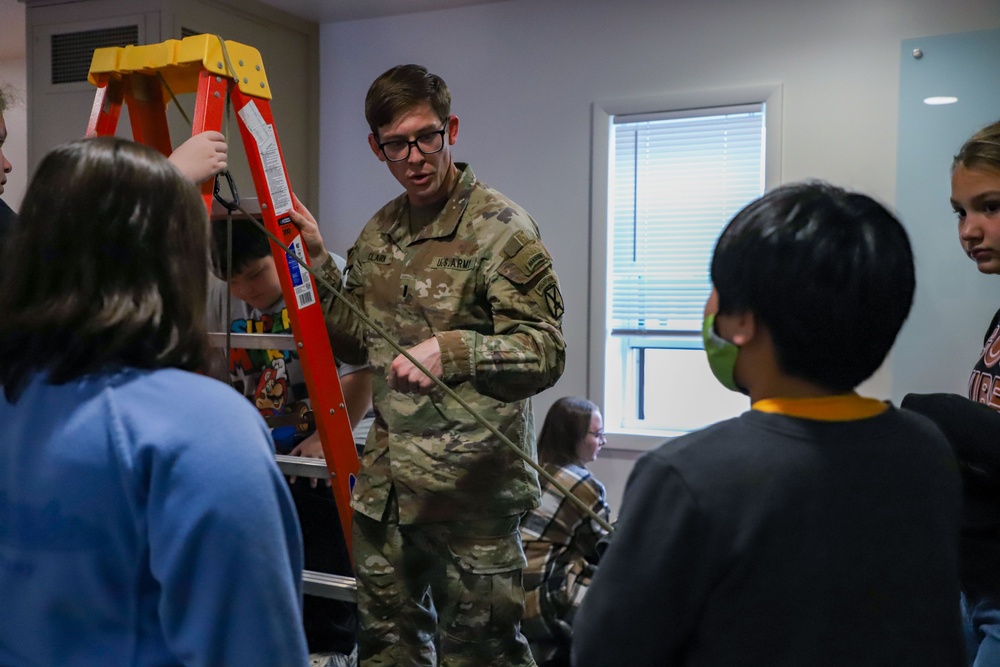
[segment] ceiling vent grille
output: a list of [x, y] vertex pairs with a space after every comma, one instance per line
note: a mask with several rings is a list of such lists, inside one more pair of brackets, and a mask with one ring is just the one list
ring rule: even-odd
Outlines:
[[94, 50], [98, 48], [111, 47], [121, 47], [138, 44], [138, 25], [131, 25], [51, 35], [52, 84], [86, 82], [91, 64]]

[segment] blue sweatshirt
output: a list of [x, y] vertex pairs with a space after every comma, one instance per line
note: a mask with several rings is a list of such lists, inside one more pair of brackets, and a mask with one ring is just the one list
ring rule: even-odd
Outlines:
[[84, 377], [56, 387], [35, 376], [14, 405], [0, 398], [0, 664], [21, 666], [128, 665], [290, 666], [308, 664], [301, 618], [302, 541], [287, 486], [275, 464], [267, 428], [255, 409], [241, 395], [215, 380], [172, 369], [149, 371], [127, 370]]

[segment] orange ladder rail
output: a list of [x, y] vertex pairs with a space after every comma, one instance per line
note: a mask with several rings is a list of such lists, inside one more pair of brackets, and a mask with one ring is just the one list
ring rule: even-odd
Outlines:
[[[151, 146], [167, 156], [172, 150], [166, 118], [166, 103], [171, 93], [197, 93], [191, 134], [222, 128], [226, 96], [230, 96], [247, 156], [265, 227], [305, 262], [309, 262], [306, 248], [288, 213], [292, 208], [292, 193], [270, 105], [271, 94], [257, 49], [210, 35], [197, 35], [154, 45], [100, 48], [94, 54], [88, 80], [98, 88], [85, 136], [114, 135], [123, 103], [128, 107], [134, 141]], [[295, 343], [322, 446], [343, 532], [350, 552], [352, 517], [350, 493], [360, 464], [314, 278], [272, 240], [270, 244], [285, 299]], [[201, 186], [207, 209], [211, 212], [213, 182], [211, 178]]]

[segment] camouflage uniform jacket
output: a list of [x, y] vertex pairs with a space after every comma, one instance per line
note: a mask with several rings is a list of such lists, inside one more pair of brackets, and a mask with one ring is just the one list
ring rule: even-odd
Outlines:
[[[457, 164], [461, 175], [439, 216], [413, 236], [409, 224], [409, 203], [405, 194], [387, 204], [369, 220], [349, 254], [343, 293], [405, 350], [435, 335], [441, 347], [442, 380], [477, 412], [534, 459], [536, 455], [530, 397], [555, 383], [564, 369], [565, 345], [561, 331], [562, 299], [550, 256], [539, 240], [536, 224], [525, 211], [496, 191], [478, 182], [468, 165]], [[371, 518], [381, 520], [392, 487], [397, 494], [401, 524], [511, 516], [538, 506], [539, 488], [535, 472], [476, 420], [454, 399], [436, 388], [427, 396], [390, 391], [385, 380], [389, 366], [398, 353], [326, 289], [320, 288], [335, 355], [349, 363], [370, 363], [373, 373], [373, 400], [376, 417], [361, 459], [361, 470], [353, 491], [353, 508]], [[322, 267], [333, 285], [339, 285], [342, 277], [330, 261]]]

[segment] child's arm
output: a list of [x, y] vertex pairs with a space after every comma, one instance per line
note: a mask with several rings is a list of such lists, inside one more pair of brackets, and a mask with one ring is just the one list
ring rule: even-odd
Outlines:
[[[370, 409], [372, 402], [372, 388], [371, 371], [366, 367], [346, 374], [340, 377], [343, 394], [352, 430], [356, 426]], [[313, 433], [290, 451], [290, 455], [312, 458], [325, 458], [321, 440], [318, 431]], [[317, 479], [311, 479], [312, 486], [316, 487]], [[289, 482], [294, 482], [296, 477], [291, 477]]]
[[933, 394], [908, 394], [902, 400], [901, 407], [921, 414], [931, 419], [943, 432], [967, 474], [971, 474], [981, 481], [987, 481], [993, 484], [1000, 484], [1000, 413], [986, 405], [956, 394], [937, 393]]
[[697, 630], [698, 616], [710, 594], [719, 555], [711, 553], [712, 540], [710, 524], [686, 483], [671, 465], [653, 452], [640, 459], [630, 476], [616, 528], [591, 584], [573, 621], [573, 664], [577, 667], [604, 667], [608, 665], [627, 665], [631, 667], [651, 667], [684, 663], [683, 651]]
[[341, 381], [342, 389], [352, 429], [354, 429], [371, 409], [372, 405], [372, 371], [366, 367], [342, 376]]

